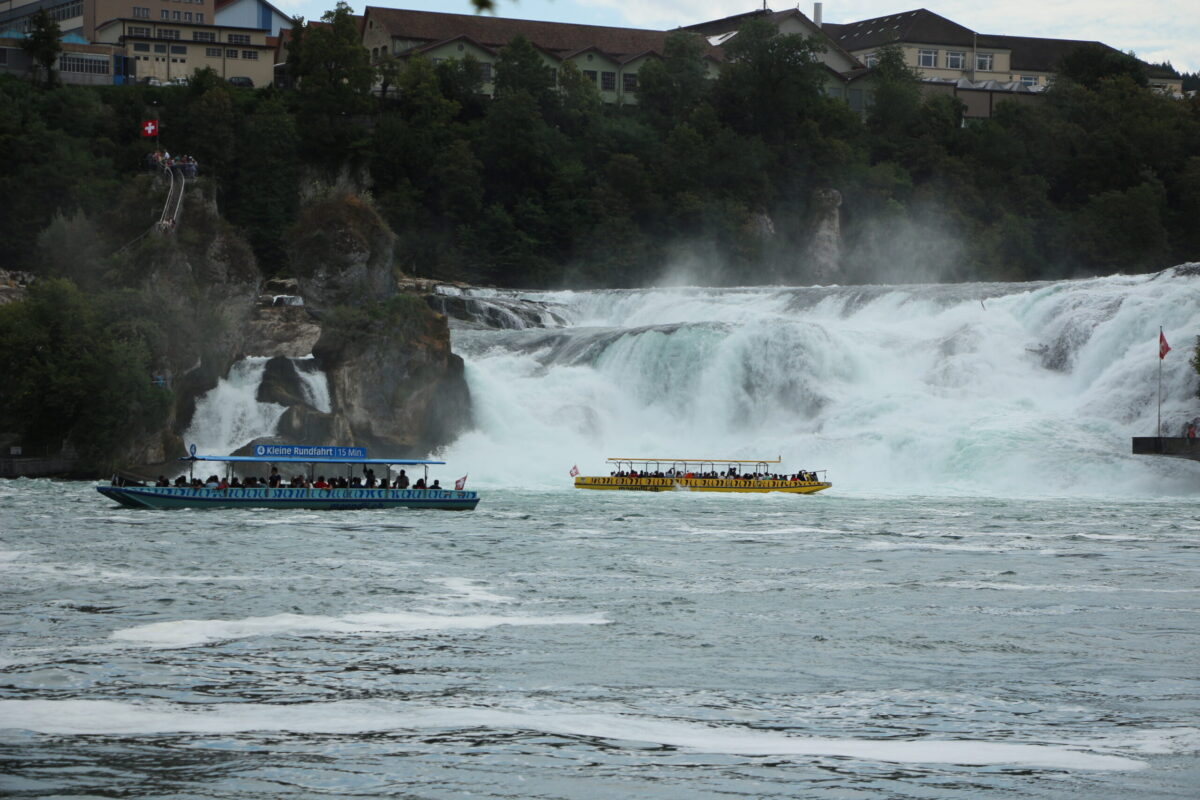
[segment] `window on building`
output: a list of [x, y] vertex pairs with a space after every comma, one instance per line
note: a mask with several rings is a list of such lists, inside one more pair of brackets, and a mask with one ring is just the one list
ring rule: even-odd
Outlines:
[[250, 36], [245, 34], [232, 34], [228, 34], [227, 43], [234, 44], [247, 45], [251, 43]]
[[193, 22], [193, 12], [184, 12], [183, 17], [185, 22]]
[[205, 17], [204, 13], [196, 13], [196, 22], [202, 24], [205, 22], [204, 16]]
[[210, 31], [205, 32], [195, 31], [192, 34], [193, 41], [202, 42], [216, 42], [215, 33]]
[[157, 32], [158, 38], [177, 40], [180, 38], [180, 33], [178, 30], [170, 29], [158, 29]]
[[235, 49], [227, 49], [225, 52], [225, 57], [230, 59], [234, 59], [238, 58], [238, 51]]
[[109, 68], [108, 58], [101, 59], [73, 54], [61, 54], [59, 61], [59, 70], [63, 72], [93, 74], [109, 74]]
[[245, 50], [247, 51], [242, 51], [241, 55], [243, 59], [254, 60], [258, 60], [258, 52], [251, 50]]
[[975, 69], [979, 71], [992, 71], [994, 62], [994, 54], [990, 53], [976, 53], [975, 60]]
[[181, 21], [181, 11], [172, 11], [172, 19], [175, 21]]
[[601, 89], [604, 91], [616, 91], [616, 73], [611, 71], [603, 71], [601, 74]]
[[133, 7], [133, 17], [138, 18], [148, 19], [150, 16], [150, 9], [146, 7]]
[[128, 27], [128, 37], [150, 37], [151, 30], [149, 27], [133, 26]]
[[147, 43], [133, 43], [133, 52], [150, 52], [150, 45]]
[[173, 45], [169, 48], [171, 53], [177, 55], [187, 55], [187, 47], [182, 45]]
[[638, 77], [636, 73], [625, 73], [622, 77], [622, 88], [624, 92], [632, 93], [637, 91], [638, 85]]
[[161, 44], [154, 44], [154, 53], [167, 53], [167, 45]]
[[213, 58], [220, 58], [222, 55], [222, 48], [206, 48], [205, 53], [206, 57]]
[[873, 68], [877, 66], [878, 62], [878, 56], [875, 52], [864, 55], [863, 62], [868, 68]]
[[946, 56], [946, 67], [949, 69], [965, 69], [966, 60], [966, 56], [965, 52], [959, 51], [947, 51]]
[[490, 83], [494, 81], [493, 68], [493, 64], [484, 62], [480, 64], [480, 75], [483, 83]]
[[165, 20], [169, 20], [170, 16], [170, 10], [161, 10], [161, 19]]
[[598, 72], [594, 70], [583, 70], [583, 74], [588, 81], [595, 85], [596, 85], [598, 77]]
[[938, 50], [934, 49], [918, 49], [918, 67], [931, 68], [937, 67], [937, 62]]
[[82, 0], [72, 0], [72, 1], [55, 6], [48, 9], [49, 14], [54, 21], [62, 21], [76, 17], [82, 16]]
[[1037, 76], [1023, 75], [1019, 77], [1020, 84], [1027, 86], [1035, 86], [1038, 84], [1038, 80]]

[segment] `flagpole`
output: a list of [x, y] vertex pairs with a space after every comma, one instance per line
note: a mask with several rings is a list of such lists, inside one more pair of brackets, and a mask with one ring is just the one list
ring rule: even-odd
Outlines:
[[1162, 387], [1162, 367], [1163, 355], [1161, 351], [1161, 344], [1163, 336], [1163, 330], [1160, 325], [1160, 337], [1158, 379], [1158, 418], [1157, 437], [1162, 438], [1161, 427], [1161, 409]]

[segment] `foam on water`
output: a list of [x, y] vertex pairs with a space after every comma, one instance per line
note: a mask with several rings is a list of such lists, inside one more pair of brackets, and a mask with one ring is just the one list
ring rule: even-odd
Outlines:
[[1130, 455], [1130, 436], [1154, 434], [1158, 374], [1157, 339], [1160, 322], [1175, 349], [1162, 364], [1164, 421], [1175, 434], [1182, 420], [1194, 415], [1195, 376], [1187, 355], [1200, 322], [1200, 275], [1172, 269], [1160, 274], [1050, 283], [891, 287], [712, 289], [531, 293], [529, 297], [556, 305], [571, 325], [551, 331], [455, 331], [455, 350], [464, 354], [477, 426], [446, 451], [446, 460], [470, 465], [473, 483], [485, 486], [553, 487], [567, 485], [567, 473], [574, 464], [585, 474], [608, 474], [604, 457], [771, 458], [783, 454], [786, 468], [828, 469], [838, 492], [881, 494], [1102, 496], [1119, 484], [1123, 496], [1152, 496], [1193, 491], [1200, 466]]
[[189, 647], [227, 640], [272, 636], [336, 637], [407, 633], [421, 631], [480, 630], [505, 625], [520, 626], [593, 624], [605, 624], [609, 621], [599, 614], [535, 616], [463, 615], [456, 616], [407, 612], [348, 614], [338, 617], [314, 615], [287, 614], [231, 620], [182, 620], [154, 623], [114, 631], [111, 635], [112, 640], [161, 647]]
[[217, 386], [198, 399], [191, 423], [183, 436], [185, 443], [196, 445], [198, 452], [210, 454], [231, 454], [256, 438], [273, 433], [286, 408], [276, 403], [262, 403], [257, 400], [257, 392], [269, 358], [252, 356], [235, 363], [230, 369], [228, 377], [220, 379]]
[[[556, 711], [536, 712], [480, 708], [424, 707], [396, 703], [328, 702], [284, 706], [248, 703], [210, 708], [162, 703], [144, 704], [81, 700], [0, 700], [0, 718], [21, 721], [12, 727], [51, 735], [139, 735], [185, 733], [215, 735], [259, 732], [351, 734], [384, 731], [449, 731], [468, 728], [535, 731], [555, 735], [593, 737], [613, 741], [648, 742], [702, 753], [805, 758], [827, 756], [910, 764], [1005, 765], [1076, 770], [1132, 770], [1146, 767], [1143, 761], [1119, 755], [1083, 751], [1087, 744], [1068, 746], [940, 739], [882, 740], [802, 737], [733, 726], [717, 726], [633, 716]], [[1178, 742], [1169, 732], [1137, 732], [1138, 750], [1158, 753]], [[1120, 745], [1110, 740], [1097, 749], [1114, 750]]]

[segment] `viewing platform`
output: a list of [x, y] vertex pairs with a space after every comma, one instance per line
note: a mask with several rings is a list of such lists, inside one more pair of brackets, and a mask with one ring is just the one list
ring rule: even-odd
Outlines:
[[1132, 437], [1132, 453], [1136, 455], [1151, 455], [1181, 458], [1200, 461], [1200, 438], [1172, 437]]

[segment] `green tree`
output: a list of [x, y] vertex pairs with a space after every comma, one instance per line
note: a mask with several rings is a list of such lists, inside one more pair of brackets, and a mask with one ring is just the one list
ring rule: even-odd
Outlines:
[[21, 40], [20, 46], [30, 58], [36, 68], [41, 70], [44, 85], [49, 88], [56, 84], [56, 76], [53, 68], [62, 50], [60, 39], [62, 34], [58, 24], [43, 7], [31, 18], [29, 31], [25, 38]]
[[703, 55], [706, 43], [701, 36], [685, 32], [674, 32], [665, 39], [663, 59], [648, 60], [639, 71], [638, 107], [661, 127], [667, 127], [687, 119], [693, 110], [708, 97], [711, 87]]
[[543, 114], [552, 111], [556, 103], [554, 70], [549, 67], [544, 57], [525, 37], [517, 35], [501, 50], [495, 66], [494, 93], [496, 100], [503, 100], [519, 94], [526, 94], [537, 103]]
[[785, 145], [798, 141], [804, 121], [814, 115], [822, 97], [823, 73], [824, 67], [818, 57], [818, 47], [812, 40], [797, 34], [780, 34], [777, 25], [756, 17], [742, 26], [737, 35], [726, 47], [727, 61], [715, 87], [716, 99], [723, 120], [740, 133], [757, 136], [770, 145]]
[[369, 53], [363, 46], [350, 6], [340, 0], [334, 10], [324, 13], [322, 25], [307, 25], [300, 31], [293, 31], [288, 60], [290, 74], [297, 83], [297, 111], [307, 160], [331, 170], [357, 157], [367, 141], [365, 121], [359, 117], [371, 110], [371, 91], [376, 75], [369, 61]]
[[1086, 87], [1096, 89], [1103, 80], [1121, 77], [1127, 77], [1142, 87], [1148, 86], [1148, 81], [1143, 64], [1134, 56], [1097, 43], [1088, 43], [1077, 47], [1061, 59], [1057, 71], [1060, 79], [1064, 78]]
[[38, 280], [26, 300], [0, 307], [0, 335], [8, 346], [0, 349], [0, 369], [6, 377], [0, 397], [0, 417], [6, 430], [16, 431], [28, 445], [54, 450], [69, 442], [93, 466], [110, 467], [118, 457], [121, 448], [139, 434], [156, 428], [165, 422], [171, 399], [170, 391], [152, 386], [150, 352], [143, 339], [117, 337], [109, 325], [117, 320], [104, 320], [97, 305], [82, 294], [69, 280]]
[[872, 72], [875, 84], [874, 103], [868, 116], [868, 123], [872, 130], [882, 138], [892, 137], [906, 133], [916, 119], [921, 103], [920, 78], [916, 71], [905, 63], [902, 49], [893, 42], [878, 49], [877, 54], [878, 60]]

